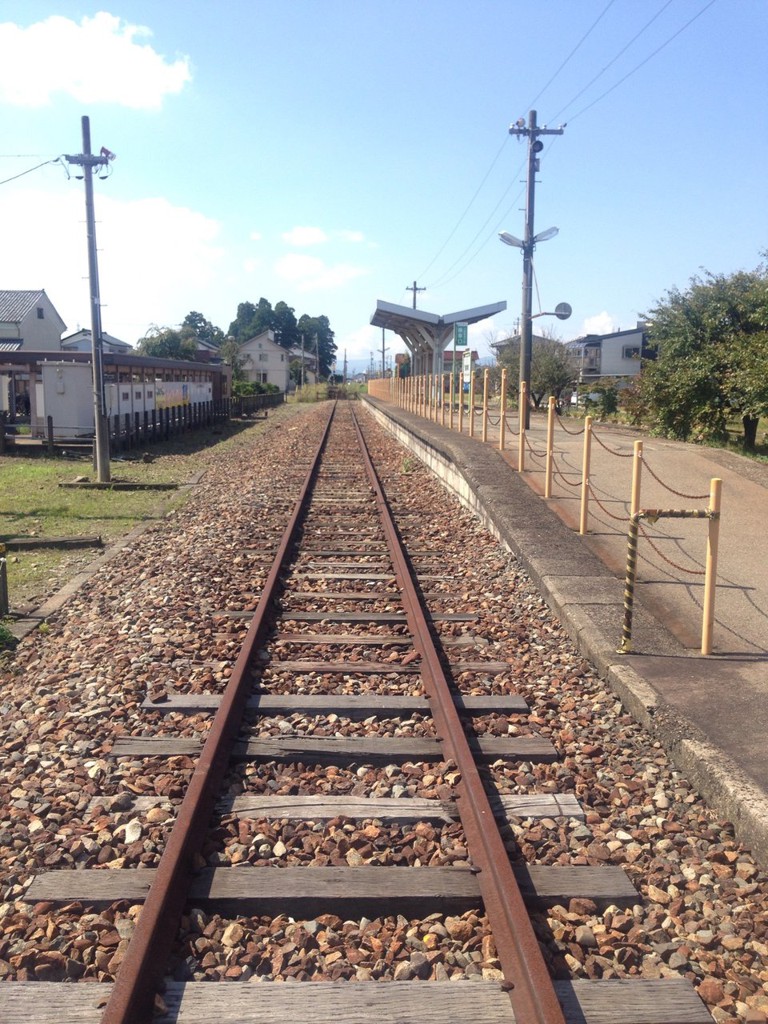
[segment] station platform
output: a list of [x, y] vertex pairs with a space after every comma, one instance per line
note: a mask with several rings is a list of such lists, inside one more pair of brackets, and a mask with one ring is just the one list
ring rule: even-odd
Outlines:
[[[499, 418], [483, 444], [478, 423], [471, 439], [465, 417], [463, 433], [368, 395], [369, 410], [442, 478], [446, 486], [477, 514], [522, 563], [583, 654], [620, 697], [626, 708], [651, 731], [719, 815], [733, 822], [738, 836], [764, 867], [768, 867], [768, 573], [766, 563], [766, 528], [768, 524], [768, 466], [726, 451], [647, 437], [631, 429], [596, 423], [591, 446], [589, 515], [586, 534], [580, 535], [583, 420], [577, 417], [558, 418], [554, 436], [554, 472], [551, 498], [545, 499], [546, 414], [532, 414], [524, 445], [523, 472], [518, 472], [519, 436], [505, 429], [505, 450], [499, 450]], [[630, 653], [621, 653], [633, 448], [643, 438], [640, 509], [707, 510], [712, 478], [723, 480], [712, 655], [700, 655], [707, 520], [668, 518], [644, 525], [639, 539]]]

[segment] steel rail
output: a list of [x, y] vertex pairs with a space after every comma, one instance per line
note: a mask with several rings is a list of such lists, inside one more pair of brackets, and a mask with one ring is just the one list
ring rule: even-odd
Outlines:
[[149, 1024], [153, 1014], [155, 995], [160, 988], [187, 897], [189, 881], [193, 873], [195, 857], [207, 832], [209, 821], [229, 763], [232, 744], [237, 737], [252, 684], [249, 672], [254, 652], [264, 641], [274, 618], [273, 599], [279, 585], [280, 575], [307, 505], [317, 473], [320, 457], [325, 447], [335, 409], [334, 404], [270, 569], [256, 610], [194, 771], [167, 844], [158, 865], [155, 880], [148, 894], [101, 1019], [102, 1024]]
[[460, 776], [457, 786], [457, 806], [485, 908], [493, 934], [501, 967], [516, 1019], [521, 1024], [565, 1024], [565, 1019], [536, 937], [466, 736], [452, 698], [450, 687], [431, 633], [383, 487], [373, 464], [359, 424], [352, 413], [369, 478], [381, 516], [409, 628], [413, 635], [415, 648], [421, 655], [420, 668], [432, 715], [446, 755], [456, 763]]

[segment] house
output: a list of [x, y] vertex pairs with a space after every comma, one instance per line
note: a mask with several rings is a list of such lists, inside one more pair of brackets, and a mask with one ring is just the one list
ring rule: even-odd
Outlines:
[[[92, 333], [90, 329], [81, 329], [76, 332], [61, 339], [61, 351], [92, 352]], [[133, 352], [133, 346], [105, 332], [102, 332], [102, 353], [127, 354]]]
[[274, 385], [285, 393], [288, 389], [290, 355], [287, 350], [276, 343], [274, 332], [269, 329], [239, 345], [243, 372], [247, 380], [251, 382]]
[[0, 351], [61, 351], [61, 336], [66, 327], [65, 323], [57, 312], [44, 290], [0, 290]]
[[579, 369], [579, 383], [586, 383], [607, 377], [619, 379], [638, 376], [641, 371], [641, 360], [648, 357], [648, 324], [644, 321], [637, 321], [636, 328], [599, 335], [590, 334], [565, 343], [569, 350], [574, 353]]

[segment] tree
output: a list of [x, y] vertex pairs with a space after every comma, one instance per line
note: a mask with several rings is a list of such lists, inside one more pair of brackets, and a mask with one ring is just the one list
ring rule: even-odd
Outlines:
[[232, 369], [232, 376], [233, 382], [241, 383], [246, 381], [246, 375], [244, 369], [244, 360], [241, 354], [240, 344], [234, 339], [229, 337], [224, 340], [220, 346], [220, 355], [224, 363], [228, 364]]
[[194, 331], [195, 335], [200, 341], [218, 346], [224, 341], [224, 334], [221, 328], [215, 326], [200, 313], [192, 310], [184, 319], [182, 323], [182, 328], [189, 328]]
[[197, 338], [194, 331], [189, 327], [178, 329], [167, 327], [163, 328], [153, 325], [147, 332], [144, 337], [137, 342], [137, 350], [142, 354], [151, 357], [192, 361], [197, 360]]
[[650, 313], [650, 346], [657, 358], [644, 364], [642, 376], [642, 392], [654, 424], [660, 433], [683, 439], [726, 439], [728, 419], [737, 415], [742, 419], [744, 447], [754, 447], [759, 419], [768, 412], [768, 274], [764, 265], [753, 271], [740, 271], [730, 275], [716, 275], [709, 272], [693, 277], [685, 291], [673, 288]]
[[323, 315], [314, 318], [305, 314], [298, 320], [298, 333], [304, 335], [305, 350], [312, 354], [315, 349], [315, 336], [317, 339], [317, 346], [320, 377], [327, 377], [335, 360], [336, 346], [328, 318]]
[[[572, 386], [578, 375], [578, 367], [574, 355], [562, 342], [551, 336], [537, 336], [532, 339], [530, 395], [535, 407], [539, 408], [544, 398], [552, 394], [558, 402], [564, 390]], [[498, 360], [500, 366], [508, 369], [508, 392], [516, 397], [519, 387], [520, 335], [513, 335], [507, 339]]]
[[262, 297], [257, 305], [250, 302], [245, 302], [238, 305], [236, 319], [230, 324], [228, 335], [236, 340], [244, 342], [269, 329], [274, 330], [276, 325], [275, 313], [269, 301]]

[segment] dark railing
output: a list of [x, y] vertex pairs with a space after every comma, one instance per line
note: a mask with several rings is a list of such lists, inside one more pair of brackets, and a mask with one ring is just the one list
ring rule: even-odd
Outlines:
[[248, 416], [281, 405], [286, 400], [283, 392], [276, 393], [236, 396], [231, 399], [231, 416], [236, 417]]

